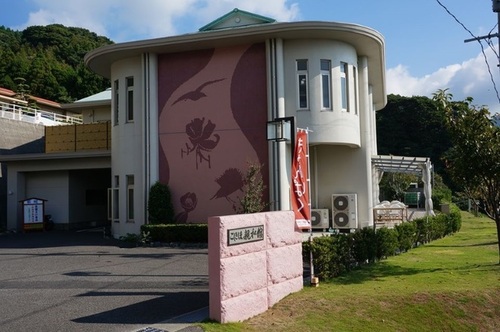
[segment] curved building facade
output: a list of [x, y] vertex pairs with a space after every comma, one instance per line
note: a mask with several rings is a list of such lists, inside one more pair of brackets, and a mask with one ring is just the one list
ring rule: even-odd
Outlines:
[[157, 180], [170, 186], [177, 222], [204, 222], [211, 216], [235, 213], [244, 190], [244, 177], [249, 165], [257, 163], [264, 166], [263, 177], [267, 190], [265, 196], [271, 210], [290, 210], [290, 177], [291, 149], [289, 143], [266, 141], [266, 123], [277, 118], [293, 117], [298, 128], [309, 129], [312, 209], [328, 209], [333, 219], [332, 195], [356, 194], [357, 228], [373, 224], [371, 213], [373, 205], [371, 156], [376, 154], [375, 112], [386, 104], [384, 40], [379, 33], [369, 28], [357, 25], [331, 22], [297, 22], [281, 23], [236, 9], [192, 34], [110, 45], [95, 50], [86, 55], [85, 62], [91, 70], [112, 80], [112, 181], [111, 196], [112, 228], [115, 236], [139, 232], [141, 225], [147, 222], [147, 204], [149, 189]]

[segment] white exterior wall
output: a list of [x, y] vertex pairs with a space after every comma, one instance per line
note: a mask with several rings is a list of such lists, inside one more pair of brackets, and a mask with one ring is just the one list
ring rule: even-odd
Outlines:
[[68, 209], [69, 203], [69, 182], [68, 171], [48, 171], [44, 172], [37, 172], [25, 173], [26, 193], [25, 192], [26, 198], [36, 197], [47, 200], [45, 203], [45, 209], [44, 214], [48, 214], [52, 215], [52, 219], [59, 224], [65, 224], [69, 223], [69, 213]]
[[[141, 56], [114, 62], [111, 68], [111, 83], [113, 87], [112, 98], [112, 155], [111, 162], [112, 166], [111, 179], [112, 187], [119, 190], [118, 201], [119, 219], [113, 218], [112, 223], [112, 235], [117, 237], [131, 233], [140, 234], [140, 227], [144, 222], [144, 208], [142, 191], [144, 178], [144, 143], [142, 101], [143, 82], [142, 63]], [[132, 122], [127, 122], [126, 105], [127, 97], [126, 77], [134, 77], [134, 114]], [[127, 209], [127, 176], [134, 176], [134, 220], [128, 220]], [[115, 95], [114, 84], [117, 79], [119, 83], [118, 103], [119, 107], [118, 124], [115, 123]], [[118, 176], [118, 185], [116, 180]]]
[[83, 109], [81, 113], [82, 115], [83, 123], [85, 124], [90, 123], [105, 122], [110, 120], [111, 115], [109, 105], [104, 105], [106, 106], [99, 106], [91, 107]]
[[[354, 89], [353, 68], [357, 67], [357, 57], [356, 50], [350, 45], [338, 41], [316, 39], [318, 40], [288, 40], [284, 42], [285, 74], [286, 112], [287, 116], [295, 115], [297, 120], [297, 127], [308, 128], [312, 130], [309, 136], [310, 144], [340, 144], [355, 147], [360, 147], [360, 122], [355, 110], [356, 105]], [[296, 63], [298, 59], [308, 59], [309, 110], [298, 110], [297, 82], [296, 73]], [[322, 95], [320, 63], [322, 59], [331, 61], [331, 89], [332, 110], [321, 109]], [[341, 103], [340, 72], [340, 66], [341, 62], [347, 63], [349, 67], [350, 79], [348, 79], [349, 103], [350, 112], [343, 111]]]
[[[348, 44], [329, 40], [286, 40], [284, 44], [284, 53], [286, 108], [286, 116], [296, 116], [297, 127], [310, 129], [311, 202], [312, 208], [326, 208], [332, 210], [332, 194], [357, 194], [358, 228], [366, 227], [373, 224], [373, 218], [370, 212], [373, 204], [371, 156], [376, 150], [375, 113], [368, 78], [368, 62], [366, 58], [360, 58], [359, 66], [356, 50]], [[308, 59], [309, 98], [309, 110], [298, 110], [296, 59]], [[321, 106], [322, 96], [320, 59], [331, 60], [332, 110], [324, 110]], [[344, 111], [341, 104], [340, 71], [341, 62], [348, 63], [348, 90], [349, 112]]]

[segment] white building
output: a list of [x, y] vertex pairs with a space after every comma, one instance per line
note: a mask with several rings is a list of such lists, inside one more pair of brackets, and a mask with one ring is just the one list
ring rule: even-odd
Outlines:
[[311, 201], [312, 209], [328, 209], [332, 218], [332, 194], [357, 194], [357, 206], [351, 206], [359, 222], [348, 227], [365, 227], [373, 224], [372, 208], [377, 201], [372, 183], [372, 156], [377, 154], [375, 112], [386, 105], [384, 39], [377, 31], [359, 25], [330, 22], [300, 22], [278, 23], [271, 19], [236, 9], [192, 34], [104, 46], [87, 54], [84, 60], [90, 69], [111, 80], [113, 88], [112, 113], [112, 140], [113, 234], [118, 235], [139, 231], [140, 225], [147, 221], [148, 189], [157, 181], [169, 184], [178, 221], [205, 222], [208, 216], [234, 213], [234, 205], [242, 194], [241, 174], [245, 173], [248, 161], [262, 163], [269, 172], [263, 175], [269, 191], [270, 209], [290, 209], [290, 144], [266, 141], [266, 122], [277, 118], [295, 117], [297, 127], [310, 129]]

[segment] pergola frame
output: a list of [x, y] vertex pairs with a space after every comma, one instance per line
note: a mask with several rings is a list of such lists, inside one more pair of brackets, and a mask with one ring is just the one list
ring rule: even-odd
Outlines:
[[375, 203], [378, 204], [379, 187], [378, 185], [384, 172], [395, 173], [403, 173], [420, 175], [424, 184], [425, 206], [427, 215], [434, 215], [432, 199], [431, 198], [432, 194], [431, 173], [432, 165], [429, 158], [425, 157], [412, 157], [404, 156], [382, 155], [372, 156], [372, 163], [374, 184], [373, 188], [377, 191], [374, 193], [377, 198]]

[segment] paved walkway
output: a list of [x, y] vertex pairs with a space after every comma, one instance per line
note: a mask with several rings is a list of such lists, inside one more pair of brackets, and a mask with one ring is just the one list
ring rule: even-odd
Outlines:
[[140, 331], [148, 328], [152, 331], [196, 331], [189, 323], [206, 318], [208, 310], [208, 268], [207, 249], [198, 249], [125, 247], [123, 243], [112, 239], [104, 239], [101, 232], [52, 232], [17, 234], [0, 234], [0, 331]]

